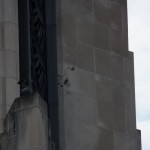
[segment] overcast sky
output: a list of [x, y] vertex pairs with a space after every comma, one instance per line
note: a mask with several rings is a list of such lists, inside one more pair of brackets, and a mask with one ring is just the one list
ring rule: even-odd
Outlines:
[[141, 150], [150, 150], [150, 0], [128, 0], [128, 17], [129, 37], [129, 50], [134, 52], [135, 64], [135, 78], [136, 98], [137, 119], [137, 127], [142, 130], [142, 141], [143, 149]]

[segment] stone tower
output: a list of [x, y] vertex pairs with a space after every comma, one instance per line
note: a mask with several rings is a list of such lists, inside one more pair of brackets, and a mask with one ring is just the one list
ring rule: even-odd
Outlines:
[[[0, 150], [87, 150], [141, 150], [141, 138], [140, 131], [136, 129], [135, 98], [133, 53], [128, 50], [128, 36], [127, 13], [127, 0], [45, 0], [45, 5], [44, 10], [46, 35], [47, 58], [45, 57], [47, 61], [47, 68], [48, 100], [44, 100], [39, 90], [34, 90], [20, 96], [20, 86], [22, 75], [19, 70], [24, 70], [21, 66], [22, 62], [22, 49], [25, 45], [20, 42], [25, 32], [30, 34], [31, 30], [27, 28], [20, 23], [25, 17], [20, 17], [24, 10], [19, 4], [21, 0], [0, 0]], [[35, 2], [35, 0], [25, 0], [27, 4], [31, 1]], [[40, 5], [40, 0], [36, 2]], [[27, 10], [31, 12], [27, 5]], [[29, 19], [29, 23], [33, 20]]]

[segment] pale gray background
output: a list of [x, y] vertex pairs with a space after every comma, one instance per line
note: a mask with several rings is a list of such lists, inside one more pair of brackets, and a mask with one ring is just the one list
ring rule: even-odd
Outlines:
[[128, 14], [129, 34], [129, 50], [134, 52], [135, 58], [135, 71], [136, 99], [137, 119], [137, 127], [142, 130], [142, 142], [143, 150], [150, 150], [150, 0], [128, 0]]

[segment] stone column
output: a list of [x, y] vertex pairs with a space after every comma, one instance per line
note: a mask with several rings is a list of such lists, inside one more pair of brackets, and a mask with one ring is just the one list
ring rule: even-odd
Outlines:
[[34, 93], [36, 94], [29, 95], [18, 99], [17, 103], [16, 112], [16, 146], [17, 144], [16, 150], [48, 150], [48, 122], [47, 105], [44, 101], [39, 95], [40, 94]]
[[2, 123], [5, 116], [13, 102], [15, 98], [19, 96], [19, 86], [17, 83], [19, 80], [19, 51], [18, 32], [18, 11], [17, 0], [0, 0], [0, 132], [2, 132]]
[[136, 150], [137, 145], [135, 107], [134, 84], [134, 76], [133, 53], [128, 51], [128, 37], [127, 14], [127, 0], [56, 0], [57, 12], [57, 39], [59, 71], [59, 91], [60, 137], [60, 149], [63, 150], [110, 150]]

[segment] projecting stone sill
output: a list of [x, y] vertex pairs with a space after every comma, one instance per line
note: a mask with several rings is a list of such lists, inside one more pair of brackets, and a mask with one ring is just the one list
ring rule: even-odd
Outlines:
[[3, 123], [4, 128], [4, 132], [0, 135], [0, 150], [23, 150], [27, 149], [29, 150], [34, 148], [36, 150], [48, 150], [48, 123], [47, 106], [43, 99], [42, 99], [38, 93], [33, 93], [33, 94], [19, 98], [15, 99], [15, 100], [10, 109]]

